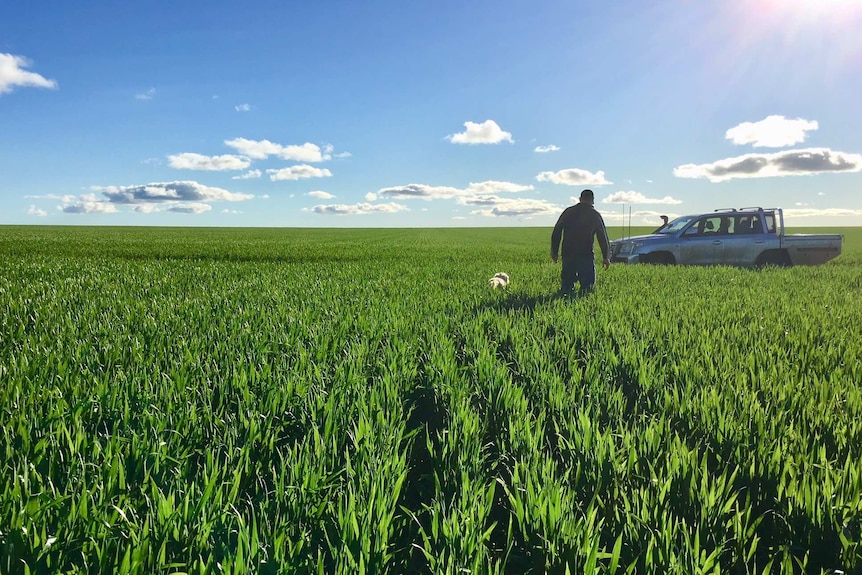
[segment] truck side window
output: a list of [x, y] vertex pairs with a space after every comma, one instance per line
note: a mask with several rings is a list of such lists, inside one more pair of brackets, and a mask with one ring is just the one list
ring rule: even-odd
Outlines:
[[760, 218], [754, 215], [751, 220], [751, 228], [749, 233], [759, 234], [763, 232], [763, 228], [761, 224]]

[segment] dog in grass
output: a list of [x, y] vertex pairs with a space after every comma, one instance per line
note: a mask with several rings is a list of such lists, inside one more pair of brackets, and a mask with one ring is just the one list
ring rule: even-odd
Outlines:
[[492, 289], [502, 289], [508, 287], [509, 281], [509, 275], [503, 272], [499, 272], [492, 277], [488, 281], [488, 286]]

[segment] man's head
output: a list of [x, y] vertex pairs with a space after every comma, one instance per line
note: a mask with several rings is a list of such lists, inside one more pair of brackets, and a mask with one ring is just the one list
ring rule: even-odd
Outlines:
[[580, 203], [587, 203], [591, 205], [594, 203], [594, 195], [593, 191], [589, 189], [586, 189], [581, 192], [580, 197]]

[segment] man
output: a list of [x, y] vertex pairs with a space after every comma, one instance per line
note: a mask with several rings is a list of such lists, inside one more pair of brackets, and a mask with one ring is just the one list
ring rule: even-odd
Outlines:
[[561, 239], [562, 245], [561, 295], [573, 294], [575, 281], [580, 283], [580, 294], [584, 295], [592, 291], [596, 277], [596, 272], [593, 248], [595, 237], [598, 241], [602, 252], [604, 269], [608, 269], [610, 264], [609, 255], [609, 243], [605, 226], [602, 217], [594, 208], [594, 195], [592, 190], [586, 189], [581, 192], [579, 203], [564, 210], [554, 228], [551, 240], [551, 256], [553, 261], [557, 263]]

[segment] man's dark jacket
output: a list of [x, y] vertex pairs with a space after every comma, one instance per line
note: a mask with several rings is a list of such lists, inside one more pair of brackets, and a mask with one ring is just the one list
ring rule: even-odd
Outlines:
[[598, 239], [604, 260], [609, 258], [609, 243], [605, 226], [601, 215], [588, 203], [581, 202], [564, 210], [554, 228], [551, 240], [551, 255], [557, 257], [562, 237], [562, 251], [561, 255], [563, 259], [570, 259], [582, 256], [593, 256], [594, 236]]

